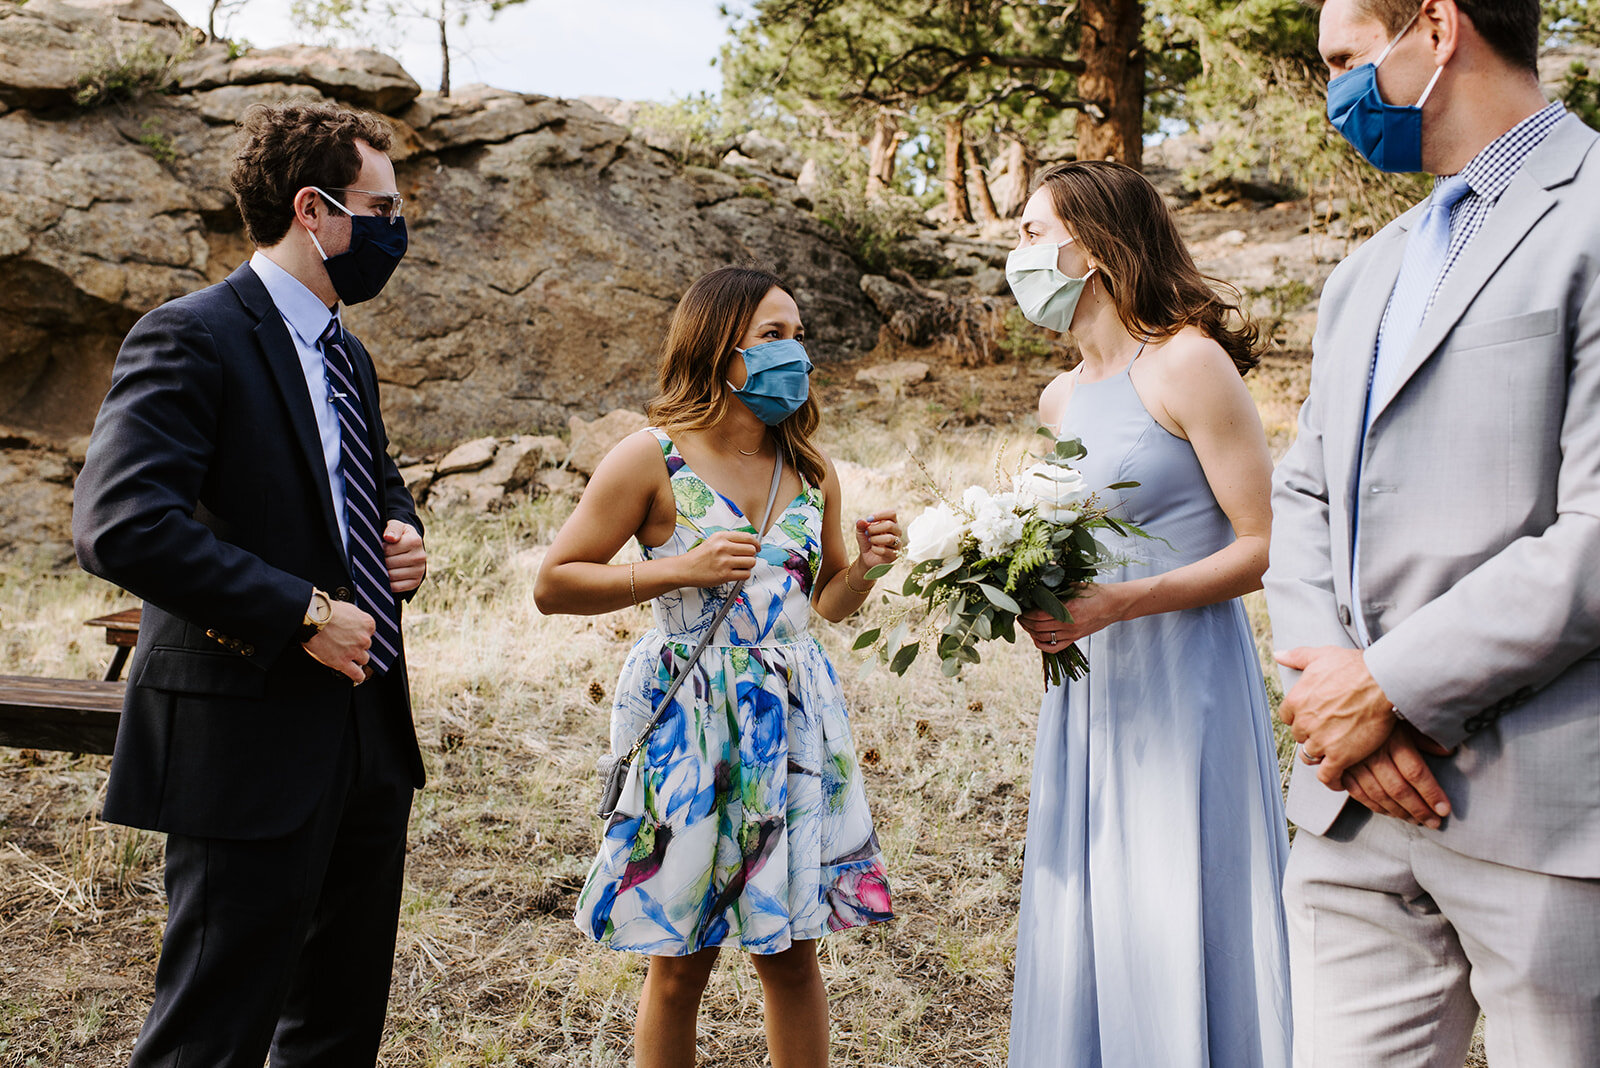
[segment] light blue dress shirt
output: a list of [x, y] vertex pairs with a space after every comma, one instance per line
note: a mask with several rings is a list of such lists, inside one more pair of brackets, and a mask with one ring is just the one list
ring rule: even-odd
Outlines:
[[300, 362], [317, 424], [336, 517], [344, 544], [348, 548], [348, 523], [345, 511], [343, 475], [341, 469], [341, 432], [337, 414], [331, 399], [323, 354], [318, 343], [332, 316], [337, 316], [337, 310], [331, 311], [308, 287], [257, 250], [250, 259], [250, 265], [262, 282], [286, 324]]

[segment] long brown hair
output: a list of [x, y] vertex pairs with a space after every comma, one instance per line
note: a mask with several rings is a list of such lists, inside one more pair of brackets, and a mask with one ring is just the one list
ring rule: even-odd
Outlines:
[[1043, 173], [1035, 187], [1049, 190], [1055, 214], [1070, 228], [1078, 245], [1099, 267], [1098, 274], [1124, 327], [1143, 342], [1171, 338], [1185, 326], [1195, 325], [1223, 348], [1243, 376], [1256, 365], [1264, 348], [1259, 329], [1239, 307], [1241, 296], [1235, 287], [1202, 274], [1197, 268], [1159, 191], [1140, 172], [1118, 162], [1074, 161], [1053, 167]]
[[[729, 266], [711, 271], [693, 282], [675, 309], [658, 366], [659, 393], [646, 408], [651, 423], [669, 431], [702, 431], [722, 422], [736, 398], [727, 383], [729, 364], [761, 301], [775, 288], [794, 296], [784, 281], [766, 270]], [[807, 483], [821, 485], [827, 469], [822, 454], [810, 440], [821, 418], [814, 394], [795, 412], [771, 430], [779, 447]]]

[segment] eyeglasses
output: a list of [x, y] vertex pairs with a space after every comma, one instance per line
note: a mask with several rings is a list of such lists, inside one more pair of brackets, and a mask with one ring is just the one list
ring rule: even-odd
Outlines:
[[403, 203], [404, 198], [397, 193], [353, 188], [337, 188], [326, 190], [313, 186], [315, 190], [332, 203], [348, 214], [354, 214], [342, 203], [329, 194], [333, 193], [348, 194], [357, 192], [376, 199], [376, 216], [388, 220], [391, 224], [402, 218]]

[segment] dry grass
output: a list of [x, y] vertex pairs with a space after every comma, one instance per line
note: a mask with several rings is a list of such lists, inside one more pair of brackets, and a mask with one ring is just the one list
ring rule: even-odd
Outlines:
[[[429, 530], [434, 573], [406, 619], [419, 728], [431, 784], [416, 800], [384, 1065], [625, 1066], [642, 965], [637, 957], [597, 950], [575, 931], [569, 916], [600, 831], [592, 816], [593, 764], [605, 741], [609, 691], [629, 642], [650, 625], [643, 609], [590, 619], [543, 618], [532, 604], [532, 582], [542, 551], [570, 504], [546, 499], [486, 517], [436, 517]], [[900, 916], [894, 924], [825, 940], [822, 965], [831, 996], [834, 1064], [861, 1066], [995, 1065], [1004, 1062], [1018, 890], [1038, 692], [1036, 656], [1021, 648], [987, 645], [984, 662], [950, 683], [925, 662], [900, 681], [880, 671], [858, 678], [848, 647], [861, 622], [832, 626], [817, 619], [819, 635], [843, 675]], [[0, 1052], [0, 1066], [124, 1064], [148, 999], [163, 915], [159, 838], [96, 822], [107, 760], [0, 750]], [[995, 428], [962, 425], [966, 397], [988, 395], [987, 410], [1027, 411], [1041, 373], [1012, 367], [927, 386], [892, 403], [831, 386], [829, 451], [841, 464], [850, 514], [894, 504], [914, 513], [922, 491], [904, 459], [907, 444], [957, 484], [988, 478]], [[0, 573], [0, 672], [95, 677], [106, 659], [80, 621], [125, 603], [123, 596], [84, 576]], [[759, 985], [747, 961], [730, 953], [713, 978], [701, 1018], [701, 1063], [731, 1067], [764, 1062]], [[1304, 368], [1285, 363], [1259, 385], [1268, 426], [1291, 420]], [[1256, 598], [1250, 612], [1260, 631], [1264, 615]], [[1020, 440], [1032, 429], [1025, 419], [1012, 427]]]

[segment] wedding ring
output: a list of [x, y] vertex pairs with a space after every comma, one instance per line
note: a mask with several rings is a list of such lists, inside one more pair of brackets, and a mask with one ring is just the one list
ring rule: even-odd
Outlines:
[[1049, 636], [1049, 641], [1053, 643], [1057, 640], [1057, 632], [1052, 632]]
[[1310, 754], [1302, 748], [1302, 761], [1309, 765], [1317, 765], [1323, 762], [1324, 758], [1323, 754], [1314, 755]]

